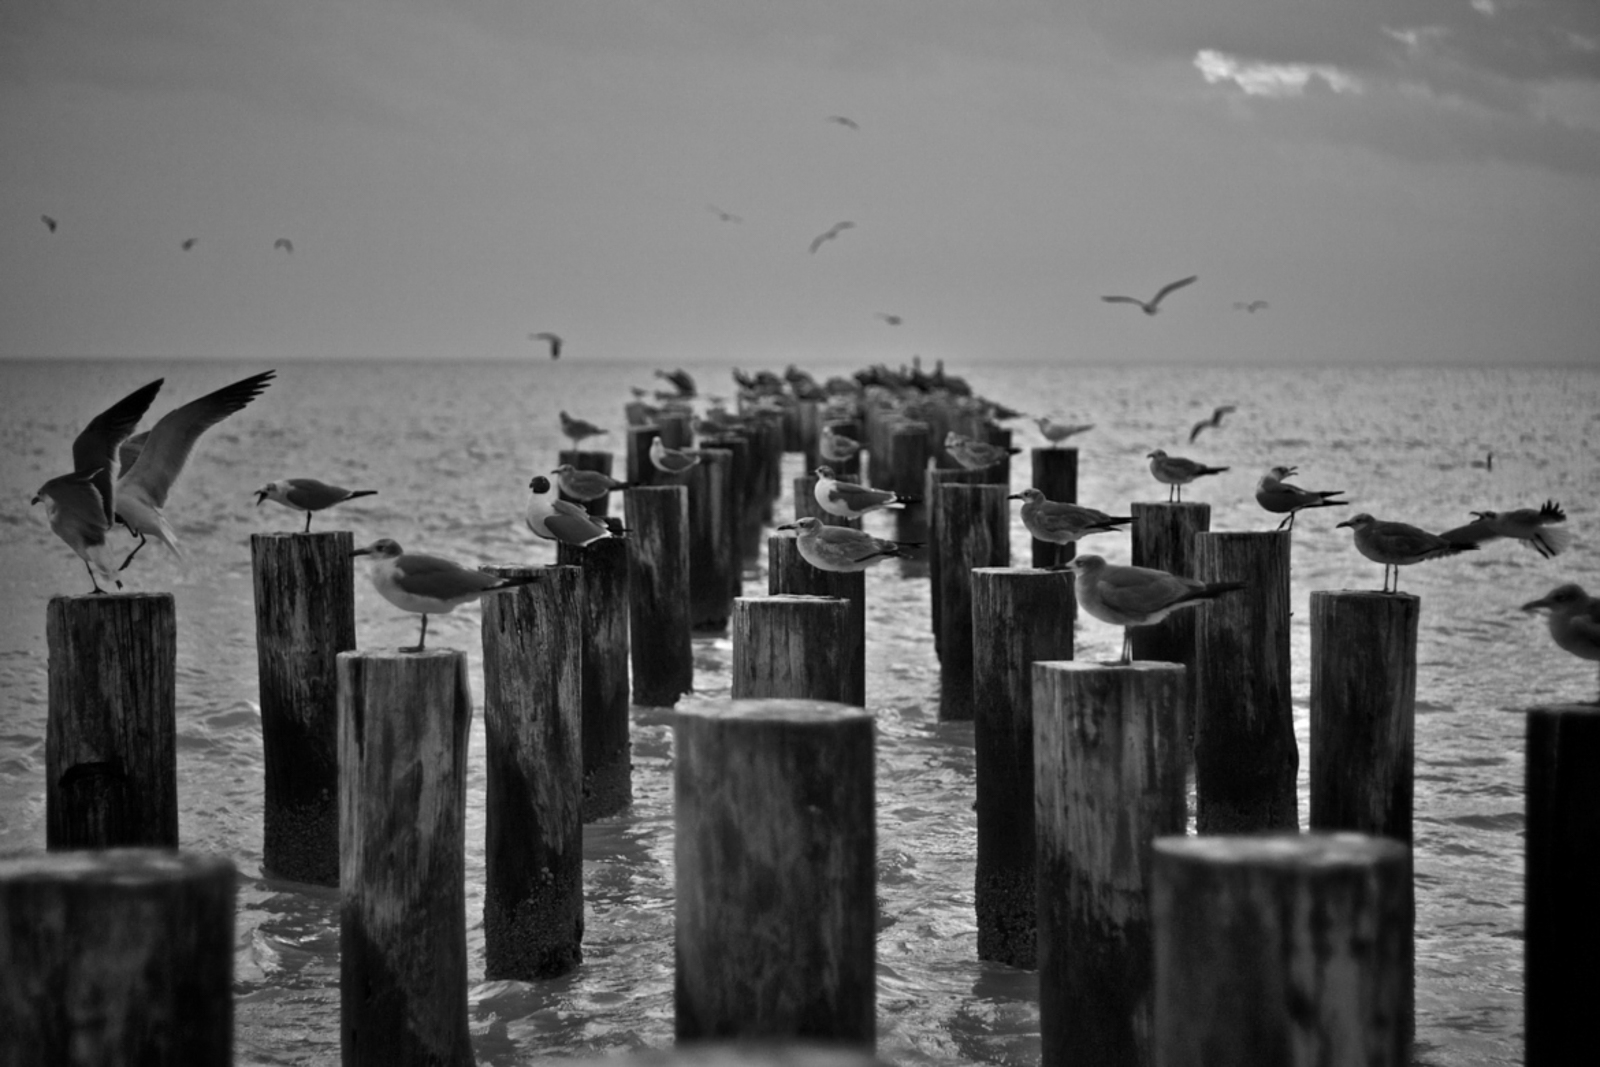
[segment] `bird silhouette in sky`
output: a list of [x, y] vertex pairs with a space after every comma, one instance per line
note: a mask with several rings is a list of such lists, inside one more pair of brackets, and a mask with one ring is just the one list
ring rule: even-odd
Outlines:
[[197, 244], [197, 238], [191, 237], [182, 241], [181, 248], [186, 251], [190, 250]]
[[1233, 307], [1236, 310], [1242, 310], [1252, 314], [1257, 311], [1265, 309], [1269, 307], [1268, 301], [1258, 299], [1246, 302], [1240, 301], [1234, 302]]
[[840, 115], [832, 115], [827, 117], [826, 121], [832, 123], [837, 124], [852, 130], [859, 130], [860, 128], [856, 122], [848, 117]]
[[835, 238], [846, 229], [854, 228], [855, 224], [850, 221], [842, 221], [835, 224], [827, 231], [819, 235], [811, 242], [809, 251], [813, 254], [826, 242]]
[[1223, 405], [1215, 408], [1211, 416], [1194, 424], [1189, 435], [1189, 442], [1192, 443], [1197, 439], [1201, 432], [1209, 428], [1221, 428], [1223, 417], [1236, 411], [1236, 405]]
[[707, 208], [718, 216], [719, 220], [725, 222], [738, 223], [742, 223], [743, 219], [739, 216], [723, 210], [714, 205], [707, 204]]
[[1142, 309], [1146, 315], [1154, 316], [1158, 312], [1160, 302], [1171, 292], [1189, 285], [1198, 280], [1196, 275], [1170, 283], [1163, 287], [1147, 302], [1133, 297], [1118, 295], [1110, 295], [1101, 297], [1105, 302], [1134, 304]]
[[550, 359], [559, 360], [564, 342], [560, 336], [551, 332], [538, 332], [529, 335], [529, 340], [537, 340], [546, 342], [549, 347]]
[[50, 215], [41, 215], [41, 219], [51, 233], [55, 233], [58, 226], [58, 221]]
[[288, 238], [279, 238], [274, 243], [274, 249], [282, 249], [292, 255], [294, 248], [293, 244]]
[[903, 318], [899, 315], [881, 312], [877, 312], [876, 317], [880, 318], [889, 325], [896, 326], [902, 324]]

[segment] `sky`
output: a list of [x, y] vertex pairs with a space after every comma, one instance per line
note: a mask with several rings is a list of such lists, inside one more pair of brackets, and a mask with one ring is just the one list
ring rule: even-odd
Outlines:
[[[337, 0], [7, 0], [0, 24], [0, 358], [547, 358], [536, 331], [562, 335], [563, 359], [781, 367], [789, 362], [1118, 363], [1600, 364], [1600, 10], [1595, 0], [795, 0]], [[1148, 296], [1191, 273], [1200, 281], [1169, 296], [1153, 318], [1103, 295]], [[844, 220], [854, 224], [810, 251], [813, 240]]]

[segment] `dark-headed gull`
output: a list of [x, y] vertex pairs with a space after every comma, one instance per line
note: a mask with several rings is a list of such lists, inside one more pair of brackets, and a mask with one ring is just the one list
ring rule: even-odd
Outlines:
[[1294, 518], [1300, 509], [1348, 505], [1348, 501], [1334, 499], [1344, 491], [1310, 491], [1288, 483], [1284, 480], [1298, 472], [1296, 467], [1274, 466], [1257, 483], [1255, 494], [1258, 504], [1271, 513], [1287, 515], [1280, 523], [1277, 529], [1293, 528]]

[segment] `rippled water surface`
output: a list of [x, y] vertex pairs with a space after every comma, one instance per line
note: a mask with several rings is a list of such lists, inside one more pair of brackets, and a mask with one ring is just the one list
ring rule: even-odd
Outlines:
[[[1594, 501], [1600, 493], [1600, 373], [1584, 370], [955, 368], [992, 399], [1098, 424], [1080, 443], [1080, 501], [1109, 510], [1164, 497], [1142, 458], [1154, 446], [1233, 468], [1190, 494], [1213, 504], [1213, 530], [1271, 528], [1251, 497], [1256, 477], [1274, 463], [1299, 465], [1306, 488], [1345, 489], [1357, 509], [1438, 529], [1467, 522], [1467, 510], [1562, 502], [1578, 542], [1556, 561], [1511, 544], [1403, 570], [1403, 588], [1422, 597], [1416, 737], [1418, 1063], [1441, 1065], [1521, 1063], [1523, 715], [1529, 705], [1596, 698], [1595, 666], [1562, 653], [1517, 605], [1569, 579], [1600, 588]], [[336, 1064], [338, 1056], [337, 894], [261, 877], [262, 777], [248, 538], [252, 531], [298, 529], [299, 515], [252, 503], [251, 490], [276, 477], [313, 476], [381, 492], [318, 521], [468, 562], [554, 562], [519, 523], [529, 474], [554, 466], [560, 408], [615, 428], [602, 444], [620, 451], [627, 385], [650, 383], [649, 366], [535, 362], [523, 364], [287, 364], [259, 402], [206, 434], [167, 506], [189, 558], [181, 563], [151, 547], [126, 574], [132, 590], [172, 590], [177, 600], [180, 832], [184, 847], [229, 854], [241, 869], [236, 976], [239, 1064]], [[879, 1050], [895, 1062], [1034, 1064], [1039, 1050], [1035, 975], [976, 961], [972, 728], [937, 722], [937, 672], [927, 622], [928, 582], [885, 564], [868, 573], [868, 703], [878, 720]], [[599, 1050], [671, 1044], [672, 1027], [671, 713], [633, 710], [634, 806], [585, 829], [587, 928], [580, 970], [537, 985], [482, 978], [483, 734], [479, 715], [470, 759], [467, 889], [472, 1025], [479, 1062], [508, 1065]], [[236, 365], [120, 362], [76, 365], [0, 364], [0, 528], [7, 611], [0, 615], [0, 854], [44, 847], [45, 606], [51, 595], [86, 591], [84, 568], [27, 503], [39, 484], [69, 468], [71, 440], [88, 418], [136, 386], [165, 375], [155, 414], [260, 368]], [[1333, 524], [1350, 513], [1332, 509], [1302, 515], [1293, 542], [1294, 685], [1304, 823], [1310, 590], [1376, 587], [1381, 575]], [[357, 631], [363, 647], [414, 641], [417, 621], [386, 604], [363, 579], [357, 583]], [[696, 702], [727, 698], [732, 647], [726, 639], [696, 639]], [[477, 607], [430, 619], [430, 642], [466, 649], [481, 709]], [[1121, 632], [1086, 618], [1078, 624], [1079, 658], [1114, 658]], [[1190, 447], [1188, 426], [1229, 401], [1240, 410]], [[725, 368], [690, 367], [709, 393], [733, 391]], [[1127, 538], [1099, 537], [1093, 550], [1126, 563]], [[1016, 523], [1012, 558], [1027, 562], [1027, 537]], [[746, 591], [765, 592], [765, 573], [749, 571]], [[1019, 422], [1017, 444], [1042, 444]], [[1492, 472], [1470, 465], [1493, 450]]]

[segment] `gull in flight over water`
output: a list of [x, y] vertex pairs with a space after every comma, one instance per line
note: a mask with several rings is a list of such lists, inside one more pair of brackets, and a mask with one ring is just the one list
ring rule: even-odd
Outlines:
[[1257, 311], [1265, 309], [1269, 307], [1268, 301], [1258, 299], [1246, 302], [1240, 301], [1234, 302], [1233, 307], [1236, 310], [1242, 310], [1252, 314]]
[[887, 324], [893, 326], [901, 325], [903, 321], [903, 317], [896, 314], [882, 312], [878, 312], [874, 315], [881, 319]]
[[819, 570], [843, 573], [863, 571], [881, 560], [905, 555], [903, 549], [921, 547], [916, 543], [881, 539], [849, 527], [826, 525], [814, 517], [805, 517], [777, 527], [778, 530], [797, 530], [797, 547], [803, 559]]
[[309, 533], [312, 515], [316, 512], [346, 501], [376, 494], [376, 490], [352, 490], [309, 478], [289, 478], [271, 482], [256, 492], [256, 506], [269, 499], [286, 507], [306, 513], [306, 524], [303, 532]]
[[742, 223], [743, 219], [739, 216], [728, 212], [714, 205], [707, 204], [707, 209], [717, 215], [720, 221], [732, 223]]
[[829, 514], [850, 519], [857, 519], [869, 512], [881, 509], [903, 508], [907, 502], [915, 502], [916, 498], [900, 496], [890, 491], [876, 489], [850, 482], [839, 481], [830, 465], [821, 465], [814, 470], [817, 478], [813, 494], [819, 506]]
[[1577, 583], [1566, 583], [1554, 589], [1543, 597], [1522, 605], [1522, 610], [1528, 612], [1544, 609], [1549, 611], [1548, 624], [1550, 634], [1558, 647], [1585, 660], [1600, 661], [1600, 599], [1589, 595]]
[[1117, 295], [1102, 296], [1103, 301], [1115, 303], [1128, 303], [1140, 307], [1146, 315], [1154, 316], [1158, 312], [1160, 302], [1169, 294], [1176, 290], [1197, 282], [1198, 274], [1168, 284], [1163, 287], [1147, 302], [1133, 297]]
[[564, 342], [560, 336], [552, 332], [544, 331], [527, 335], [529, 340], [544, 341], [548, 346], [550, 358], [554, 360], [559, 360]]
[[[1398, 593], [1399, 567], [1476, 549], [1476, 544], [1455, 543], [1405, 523], [1378, 520], [1368, 513], [1361, 513], [1336, 525], [1353, 529], [1356, 548], [1367, 559], [1384, 564], [1384, 592]], [[1388, 583], [1391, 569], [1394, 575], [1393, 590]]]
[[1227, 415], [1237, 411], [1236, 405], [1224, 405], [1215, 408], [1211, 416], [1198, 422], [1192, 427], [1189, 437], [1189, 442], [1193, 444], [1201, 432], [1209, 428], [1221, 428], [1223, 419]]
[[840, 115], [832, 115], [827, 117], [825, 121], [843, 126], [852, 130], [860, 130], [858, 123], [848, 117]]
[[283, 249], [287, 254], [292, 254], [294, 250], [293, 242], [286, 238], [279, 238], [274, 242], [273, 249]]
[[59, 224], [57, 220], [51, 216], [46, 214], [41, 216], [41, 220], [46, 226], [50, 233], [55, 233]]
[[1255, 495], [1258, 504], [1271, 513], [1287, 515], [1277, 528], [1281, 530], [1286, 527], [1292, 530], [1295, 517], [1300, 509], [1348, 505], [1348, 501], [1334, 499], [1345, 491], [1310, 491], [1288, 483], [1285, 479], [1297, 473], [1297, 468], [1289, 466], [1275, 466], [1262, 476], [1257, 485]]
[[185, 251], [191, 250], [197, 243], [197, 238], [191, 237], [181, 241], [181, 248]]
[[403, 652], [424, 652], [428, 615], [448, 613], [460, 605], [474, 601], [491, 592], [524, 585], [537, 579], [530, 577], [498, 577], [463, 567], [449, 560], [429, 555], [405, 552], [395, 540], [384, 538], [352, 551], [352, 556], [369, 555], [374, 562], [369, 574], [374, 587], [390, 603], [404, 611], [422, 614], [418, 645], [398, 649]]
[[1202, 602], [1244, 587], [1244, 583], [1235, 581], [1208, 584], [1152, 568], [1112, 565], [1099, 555], [1078, 556], [1067, 565], [1075, 574], [1076, 601], [1093, 617], [1103, 622], [1124, 627], [1124, 642], [1119, 666], [1132, 663], [1131, 628], [1160, 622], [1175, 610]]
[[809, 251], [813, 254], [826, 242], [835, 238], [845, 230], [856, 226], [853, 222], [846, 220], [834, 224], [830, 229], [814, 238], [810, 245]]
[[1570, 547], [1573, 537], [1569, 530], [1550, 525], [1565, 523], [1566, 516], [1559, 504], [1548, 500], [1539, 509], [1523, 508], [1506, 512], [1474, 511], [1475, 522], [1443, 532], [1440, 536], [1448, 541], [1475, 546], [1486, 542], [1508, 537], [1524, 541], [1544, 558], [1552, 558]]
[[1147, 455], [1150, 471], [1157, 481], [1169, 486], [1169, 502], [1181, 502], [1181, 488], [1199, 477], [1226, 472], [1230, 467], [1211, 467], [1184, 457], [1169, 456], [1164, 450], [1156, 449]]

